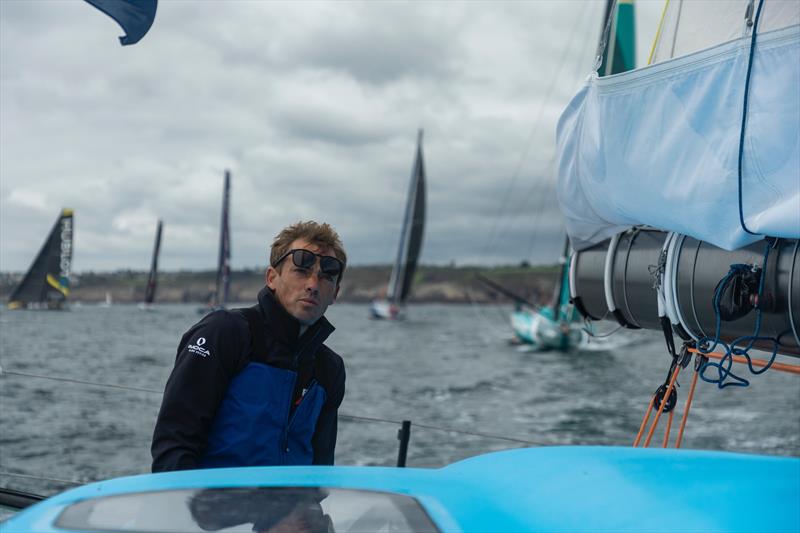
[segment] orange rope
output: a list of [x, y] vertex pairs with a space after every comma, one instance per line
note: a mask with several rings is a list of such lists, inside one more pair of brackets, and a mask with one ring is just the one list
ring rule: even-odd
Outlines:
[[[774, 362], [770, 367], [773, 369], [796, 374], [800, 374], [800, 365], [793, 365], [784, 363]], [[689, 352], [704, 355], [709, 358], [714, 359], [722, 359], [726, 355], [715, 352], [704, 353], [695, 348], [689, 348]], [[768, 365], [768, 361], [757, 359], [751, 359], [752, 365], [758, 367], [764, 367]], [[740, 356], [732, 356], [732, 358], [736, 363], [747, 364], [747, 359]]]
[[656, 395], [654, 394], [651, 399], [641, 424], [635, 440], [632, 447], [637, 447], [639, 444], [645, 428], [648, 421], [655, 401]]
[[667, 448], [673, 420], [674, 409], [669, 412], [668, 421], [663, 440], [662, 444], [662, 448]]
[[670, 381], [668, 388], [664, 395], [658, 411], [649, 431], [644, 444], [645, 448], [649, 446], [651, 440], [658, 423], [660, 417], [666, 405], [668, 399], [674, 387], [675, 382], [682, 367], [677, 364]]
[[[682, 418], [676, 443], [674, 448], [680, 448], [685, 426], [688, 416], [699, 375], [699, 367], [694, 373], [689, 393], [687, 397], [686, 404]], [[696, 358], [701, 357], [700, 355], [695, 355]]]
[[[659, 407], [658, 411], [645, 440], [644, 447], [648, 447], [656, 428], [667, 401], [673, 389], [679, 373], [682, 367], [678, 364], [672, 375], [666, 392]], [[694, 373], [680, 425], [678, 436], [674, 448], [680, 448], [689, 411], [691, 407], [699, 375], [699, 367]], [[639, 446], [644, 430], [648, 423], [655, 401], [656, 395], [653, 395], [641, 424], [633, 445], [635, 447]], [[800, 365], [773, 362], [771, 368], [781, 371], [800, 375]], [[726, 355], [716, 352], [704, 353], [696, 348], [688, 347], [688, 351], [699, 356], [720, 360]], [[669, 442], [669, 437], [673, 420], [673, 412], [670, 411], [662, 445], [665, 449]], [[751, 359], [750, 363], [755, 367], [765, 367], [769, 365], [769, 361], [758, 359]], [[731, 356], [732, 360], [741, 364], [748, 364], [748, 359], [740, 356]]]

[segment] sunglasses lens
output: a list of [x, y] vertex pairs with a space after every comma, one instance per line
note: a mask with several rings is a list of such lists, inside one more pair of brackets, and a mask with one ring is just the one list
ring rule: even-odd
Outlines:
[[323, 273], [333, 276], [338, 276], [341, 272], [341, 262], [336, 258], [329, 256], [322, 256], [320, 259], [320, 268]]
[[[310, 251], [303, 249], [291, 250], [287, 255], [291, 255], [294, 266], [306, 269], [311, 269], [316, 261], [318, 255]], [[338, 258], [331, 256], [320, 256], [320, 270], [324, 273], [331, 276], [339, 276], [342, 271], [342, 263]]]
[[301, 249], [297, 249], [292, 251], [292, 259], [294, 264], [298, 267], [307, 269], [312, 267], [316, 261], [316, 257], [314, 253], [306, 250]]

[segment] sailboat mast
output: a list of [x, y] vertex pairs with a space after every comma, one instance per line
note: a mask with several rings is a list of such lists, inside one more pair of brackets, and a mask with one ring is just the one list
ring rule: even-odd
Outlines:
[[155, 240], [151, 264], [146, 290], [145, 299], [145, 303], [153, 303], [157, 286], [157, 279], [158, 261], [160, 250], [162, 231], [162, 220], [158, 219]]
[[421, 171], [422, 159], [421, 149], [423, 136], [423, 130], [419, 128], [418, 133], [416, 156], [411, 175], [409, 188], [402, 226], [397, 256], [393, 268], [387, 292], [387, 296], [388, 300], [394, 303], [398, 303], [402, 300], [403, 294], [403, 282], [406, 273], [408, 249], [410, 241], [409, 236], [410, 222], [414, 213], [415, 199], [419, 177]]
[[568, 276], [569, 266], [569, 255], [570, 245], [568, 237], [565, 237], [565, 240], [562, 254], [560, 259], [561, 265], [560, 274], [558, 280], [558, 286], [553, 304], [553, 316], [556, 320], [560, 319], [560, 312], [563, 308], [565, 301], [566, 286], [565, 281]]
[[229, 285], [230, 277], [230, 249], [229, 216], [230, 176], [230, 171], [226, 169], [224, 177], [223, 201], [222, 208], [219, 251], [217, 273], [215, 299], [215, 306], [226, 305], [228, 298]]

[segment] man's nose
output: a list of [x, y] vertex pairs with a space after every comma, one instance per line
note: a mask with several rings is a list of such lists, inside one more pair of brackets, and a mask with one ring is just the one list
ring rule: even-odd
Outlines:
[[306, 289], [311, 291], [318, 292], [319, 288], [320, 280], [320, 276], [321, 272], [313, 269], [309, 275], [306, 279]]

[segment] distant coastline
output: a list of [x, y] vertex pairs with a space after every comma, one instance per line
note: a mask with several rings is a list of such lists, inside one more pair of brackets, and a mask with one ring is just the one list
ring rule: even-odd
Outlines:
[[[530, 301], [547, 301], [552, 296], [559, 270], [557, 266], [510, 266], [489, 268], [421, 265], [418, 269], [409, 301], [421, 303], [511, 303], [509, 298], [490, 288], [477, 279], [476, 274], [483, 275], [514, 293]], [[69, 299], [74, 302], [97, 303], [105, 301], [107, 292], [114, 303], [135, 303], [143, 300], [147, 277], [146, 271], [117, 271], [113, 272], [86, 272], [74, 274]], [[159, 274], [156, 301], [166, 303], [206, 303], [214, 290], [216, 271], [191, 271], [163, 272]], [[369, 301], [386, 289], [391, 267], [387, 265], [372, 266], [349, 266], [343, 278], [339, 301], [357, 303]], [[256, 294], [264, 284], [264, 270], [234, 270], [231, 276], [230, 301], [241, 302], [253, 301]], [[6, 302], [11, 291], [24, 273], [0, 273], [0, 301]]]

